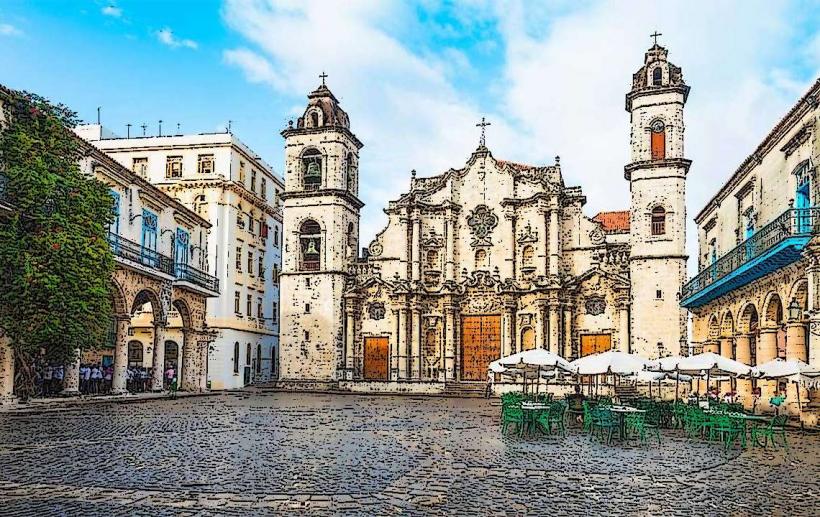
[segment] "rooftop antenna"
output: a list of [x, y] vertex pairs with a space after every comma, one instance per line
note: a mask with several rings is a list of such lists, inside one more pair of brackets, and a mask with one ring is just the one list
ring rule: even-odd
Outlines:
[[141, 136], [145, 137], [146, 135], [147, 125], [148, 124], [144, 123], [141, 125], [142, 131], [143, 129], [143, 135]]
[[101, 123], [101, 108], [99, 105], [97, 108], [97, 125], [100, 125]]
[[227, 123], [226, 131], [227, 133], [231, 133], [232, 120], [228, 120], [228, 125]]
[[162, 137], [162, 123], [163, 121], [161, 119], [157, 122], [159, 122], [159, 131], [158, 136]]
[[131, 122], [126, 124], [127, 128], [127, 138], [131, 139], [130, 138], [130, 130], [132, 126]]
[[176, 130], [177, 128], [177, 135], [181, 134], [180, 131], [180, 124], [179, 122], [175, 125], [177, 126]]

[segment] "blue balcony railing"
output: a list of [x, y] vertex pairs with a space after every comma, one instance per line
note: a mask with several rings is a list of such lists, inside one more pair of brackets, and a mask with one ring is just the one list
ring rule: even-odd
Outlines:
[[747, 284], [799, 259], [802, 249], [812, 236], [820, 233], [820, 208], [789, 209], [759, 230], [751, 237], [743, 242], [708, 266], [683, 286], [681, 293], [681, 305], [685, 307], [699, 307], [736, 288]]
[[174, 267], [175, 271], [175, 275], [178, 280], [185, 281], [204, 288], [214, 292], [219, 292], [219, 279], [200, 270], [188, 264], [182, 263], [176, 263]]
[[173, 261], [168, 257], [154, 250], [145, 247], [135, 242], [129, 240], [113, 232], [109, 232], [108, 241], [115, 256], [138, 263], [161, 272], [168, 275], [174, 275]]

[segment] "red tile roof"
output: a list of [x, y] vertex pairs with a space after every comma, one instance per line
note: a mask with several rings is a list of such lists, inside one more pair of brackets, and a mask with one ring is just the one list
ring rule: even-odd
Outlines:
[[601, 223], [604, 231], [616, 233], [626, 232], [630, 231], [630, 211], [611, 211], [609, 212], [601, 212], [594, 216], [593, 220]]

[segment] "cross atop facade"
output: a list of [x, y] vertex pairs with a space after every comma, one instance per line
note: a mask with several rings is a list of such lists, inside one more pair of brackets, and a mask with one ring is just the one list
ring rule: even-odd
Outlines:
[[476, 127], [481, 127], [480, 147], [481, 146], [485, 146], [486, 138], [486, 127], [492, 124], [490, 122], [486, 122], [484, 117], [482, 117], [482, 119], [480, 123], [476, 124]]
[[658, 33], [656, 30], [654, 33], [649, 36], [654, 38], [654, 45], [657, 45], [657, 38], [662, 35], [662, 33]]
[[325, 80], [328, 76], [324, 71], [318, 76], [321, 78], [322, 82], [322, 86], [325, 86]]

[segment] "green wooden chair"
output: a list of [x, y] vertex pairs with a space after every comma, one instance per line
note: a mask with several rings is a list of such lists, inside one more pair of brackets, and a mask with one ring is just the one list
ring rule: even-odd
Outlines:
[[516, 406], [512, 405], [506, 408], [504, 411], [502, 419], [502, 434], [506, 434], [510, 424], [515, 424], [519, 436], [522, 436], [524, 431], [525, 423], [524, 413], [519, 404]]
[[634, 436], [638, 438], [642, 444], [646, 444], [646, 438], [647, 430], [656, 435], [656, 436], [660, 445], [661, 442], [660, 433], [657, 426], [647, 425], [647, 413], [631, 413], [626, 415], [626, 419], [625, 421], [627, 433], [627, 438]]
[[709, 440], [715, 437], [719, 437], [724, 446], [725, 451], [739, 439], [743, 447], [745, 447], [745, 427], [742, 422], [725, 415], [720, 414], [712, 417], [712, 426], [709, 430]]
[[598, 415], [593, 415], [593, 432], [590, 436], [594, 436], [597, 430], [600, 439], [603, 440], [606, 436], [606, 443], [611, 445], [612, 435], [618, 431], [619, 427], [619, 422], [615, 415], [609, 409], [596, 409], [595, 412]]
[[[786, 425], [788, 421], [788, 415], [778, 415], [773, 417], [767, 426], [762, 426], [755, 429], [753, 431], [754, 436], [751, 438], [759, 445], [765, 448], [769, 440], [770, 440], [773, 447], [777, 445], [775, 438], [779, 436], [785, 448], [788, 449], [788, 444], [786, 436]], [[762, 443], [759, 441], [762, 436]]]
[[562, 437], [566, 437], [565, 414], [566, 408], [567, 406], [562, 402], [555, 402], [550, 407], [549, 411], [539, 415], [538, 424], [546, 430], [550, 435], [553, 434], [553, 426], [561, 433]]

